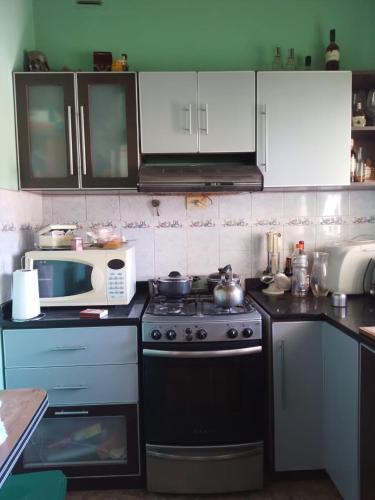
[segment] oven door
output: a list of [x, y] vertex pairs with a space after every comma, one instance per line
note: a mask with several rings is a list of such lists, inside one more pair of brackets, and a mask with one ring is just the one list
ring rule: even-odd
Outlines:
[[195, 446], [203, 446], [258, 442], [263, 440], [264, 410], [264, 377], [262, 347], [260, 341], [238, 341], [234, 344], [229, 342], [200, 344], [144, 344], [143, 352], [144, 418], [146, 443], [153, 444]]

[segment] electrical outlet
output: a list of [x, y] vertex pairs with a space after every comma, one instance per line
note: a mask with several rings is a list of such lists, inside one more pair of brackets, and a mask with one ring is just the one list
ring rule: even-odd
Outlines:
[[212, 203], [212, 201], [210, 197], [206, 195], [186, 195], [186, 208], [189, 209], [207, 209]]

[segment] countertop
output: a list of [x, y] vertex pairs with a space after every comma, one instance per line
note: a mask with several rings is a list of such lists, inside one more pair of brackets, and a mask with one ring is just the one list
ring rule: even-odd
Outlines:
[[78, 314], [86, 306], [74, 307], [54, 307], [42, 308], [42, 312], [46, 315], [38, 320], [15, 322], [11, 320], [11, 304], [7, 303], [3, 308], [0, 318], [0, 328], [6, 329], [43, 328], [74, 327], [81, 326], [105, 326], [126, 324], [127, 325], [135, 325], [139, 324], [143, 310], [146, 304], [148, 297], [147, 293], [137, 292], [128, 306], [120, 306], [100, 307], [108, 310], [108, 317], [100, 319], [81, 319]]
[[358, 295], [348, 296], [348, 304], [347, 308], [342, 308], [332, 307], [330, 303], [330, 296], [316, 298], [310, 293], [305, 297], [301, 298], [292, 296], [290, 292], [286, 292], [282, 295], [274, 296], [265, 295], [259, 290], [247, 290], [248, 295], [266, 311], [274, 321], [324, 320], [342, 330], [352, 337], [375, 348], [375, 341], [359, 333], [359, 328], [363, 326], [375, 326], [375, 298], [368, 295]]
[[0, 445], [0, 488], [29, 440], [33, 432], [47, 409], [48, 403], [46, 390], [30, 388], [31, 389], [20, 389], [4, 390], [0, 391], [1, 409], [1, 420], [7, 434], [5, 441]]

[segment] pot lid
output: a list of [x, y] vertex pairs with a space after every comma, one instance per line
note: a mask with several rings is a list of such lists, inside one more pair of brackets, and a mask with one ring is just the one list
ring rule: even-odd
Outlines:
[[188, 276], [183, 276], [177, 271], [171, 271], [167, 277], [162, 277], [157, 279], [157, 281], [165, 283], [172, 283], [170, 282], [176, 283], [180, 283], [178, 282], [184, 283], [188, 281], [192, 281], [192, 277]]

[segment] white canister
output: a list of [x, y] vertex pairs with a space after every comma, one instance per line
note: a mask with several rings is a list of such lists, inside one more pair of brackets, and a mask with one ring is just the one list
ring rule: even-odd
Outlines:
[[40, 305], [38, 279], [38, 270], [36, 269], [29, 270], [25, 269], [13, 271], [12, 296], [12, 319], [18, 321], [28, 320], [37, 317], [40, 313]]

